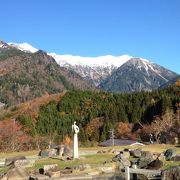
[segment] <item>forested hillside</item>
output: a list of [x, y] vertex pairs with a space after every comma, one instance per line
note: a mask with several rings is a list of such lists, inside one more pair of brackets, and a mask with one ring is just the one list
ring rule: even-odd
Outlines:
[[59, 66], [51, 56], [48, 56], [46, 52], [42, 51], [38, 51], [34, 53], [23, 52], [12, 47], [7, 45], [8, 46], [4, 48], [0, 48], [0, 102], [4, 103], [8, 106], [13, 105], [33, 99], [37, 97], [40, 97], [45, 94], [52, 94], [64, 91], [65, 90], [79, 89], [83, 90], [92, 88], [92, 86], [86, 82], [76, 73], [65, 68]]
[[162, 117], [166, 112], [168, 110], [173, 113], [173, 117], [175, 115], [179, 107], [179, 87], [174, 86], [165, 89], [152, 92], [145, 92], [122, 94], [113, 94], [105, 92], [77, 91], [70, 91], [65, 94], [59, 102], [52, 101], [48, 104], [40, 107], [38, 117], [35, 119], [28, 115], [21, 115], [16, 119], [27, 128], [29, 133], [33, 136], [48, 137], [48, 139], [57, 142], [62, 141], [66, 138], [72, 136], [71, 130], [71, 126], [74, 121], [76, 121], [80, 128], [79, 138], [81, 142], [97, 142], [102, 141], [109, 138], [109, 131], [113, 128], [117, 131], [117, 136], [121, 136], [120, 134], [118, 135], [118, 128], [122, 128], [123, 124], [126, 128], [130, 128], [129, 124], [134, 124], [139, 122], [144, 125], [150, 125], [156, 117]]

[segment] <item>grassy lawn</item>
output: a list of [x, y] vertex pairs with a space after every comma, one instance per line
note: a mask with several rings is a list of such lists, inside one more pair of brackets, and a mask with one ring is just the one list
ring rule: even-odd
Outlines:
[[[125, 148], [135, 149], [140, 148], [143, 150], [155, 152], [162, 152], [166, 150], [167, 149], [172, 148], [176, 150], [176, 153], [180, 153], [180, 147], [176, 147], [173, 145], [160, 145], [152, 144], [154, 145], [136, 146], [124, 146], [104, 147], [92, 147], [80, 148], [80, 154], [80, 159], [75, 160], [63, 161], [59, 159], [48, 158], [38, 159], [36, 160], [35, 165], [32, 169], [37, 169], [41, 168], [45, 165], [52, 164], [58, 164], [59, 169], [63, 169], [66, 167], [70, 167], [77, 166], [83, 164], [89, 164], [91, 167], [102, 166], [105, 161], [109, 161], [116, 155], [114, 154], [107, 153], [103, 154], [104, 153], [97, 154], [97, 151], [102, 150], [114, 149], [118, 151], [122, 150]], [[35, 151], [22, 152], [4, 153], [0, 153], [0, 158], [4, 158], [16, 156], [37, 156], [39, 151], [37, 150]], [[163, 169], [169, 168], [171, 166], [175, 166], [179, 165], [179, 162], [167, 161], [166, 162]], [[7, 171], [7, 168], [0, 168], [0, 173]]]
[[[175, 147], [174, 145], [162, 144], [151, 144], [153, 145], [137, 146], [118, 146], [102, 147], [98, 147], [100, 146], [94, 147], [80, 147], [79, 151], [81, 152], [85, 152], [91, 154], [94, 152], [95, 153], [96, 151], [103, 150], [112, 149], [119, 150], [119, 151], [124, 149], [125, 148], [134, 149], [141, 148], [143, 150], [154, 152], [162, 152], [166, 150], [167, 149], [172, 148], [176, 150], [176, 153], [180, 153], [180, 147]], [[29, 156], [38, 155], [39, 150], [36, 150], [32, 151], [18, 152], [4, 153], [0, 153], [0, 158], [4, 158], [16, 156]]]
[[163, 144], [150, 144], [152, 145], [136, 146], [138, 145], [134, 146], [118, 146], [102, 147], [90, 147], [80, 148], [81, 151], [93, 151], [102, 150], [113, 149], [121, 151], [122, 150], [125, 148], [134, 149], [141, 148], [142, 150], [154, 152], [162, 152], [170, 148], [175, 149], [176, 151], [176, 153], [180, 153], [180, 147], [176, 147], [175, 145]]
[[66, 161], [58, 160], [60, 159], [46, 158], [37, 160], [35, 164], [35, 168], [38, 169], [42, 167], [44, 166], [42, 165], [54, 164], [58, 164], [58, 166], [60, 169], [64, 169], [66, 167], [70, 167], [77, 166], [83, 164], [88, 164], [92, 166], [90, 167], [95, 167], [99, 165], [103, 165], [104, 162], [112, 160], [112, 157], [114, 157], [114, 154], [94, 154], [92, 155], [88, 155], [84, 156], [79, 159]]
[[38, 150], [33, 150], [35, 151], [30, 151], [16, 152], [5, 152], [7, 153], [3, 152], [5, 153], [0, 153], [0, 158], [14, 157], [17, 156], [29, 156], [38, 155], [39, 150], [38, 152]]

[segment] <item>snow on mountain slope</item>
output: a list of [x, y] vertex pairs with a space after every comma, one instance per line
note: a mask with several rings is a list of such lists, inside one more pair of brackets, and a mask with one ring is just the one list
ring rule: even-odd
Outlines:
[[[60, 66], [74, 71], [83, 77], [87, 81], [92, 84], [103, 89], [113, 91], [130, 91], [149, 90], [157, 88], [163, 83], [167, 81], [175, 76], [174, 72], [172, 72], [156, 64], [155, 64], [148, 60], [141, 58], [137, 58], [126, 55], [118, 56], [107, 55], [103, 56], [95, 57], [86, 57], [67, 55], [59, 55], [55, 53], [48, 53], [48, 55], [52, 56]], [[33, 53], [39, 50], [26, 43], [19, 44], [13, 43], [7, 43], [11, 46], [26, 52], [31, 52]]]
[[79, 74], [88, 81], [93, 83], [96, 87], [97, 86], [100, 84], [101, 80], [111, 75], [114, 70], [115, 70], [130, 59], [133, 57], [127, 55], [119, 56], [115, 57], [115, 56], [110, 55], [95, 57], [84, 57], [68, 55], [58, 55], [54, 53], [49, 53], [57, 62], [59, 65], [73, 70]]
[[54, 53], [49, 53], [57, 62], [60, 66], [66, 66], [64, 65], [69, 64], [73, 66], [75, 65], [88, 66], [93, 67], [98, 66], [103, 67], [112, 66], [119, 67], [133, 57], [127, 55], [119, 56], [116, 57], [116, 56], [109, 55], [96, 57], [83, 57], [79, 56], [65, 55], [58, 55]]
[[124, 92], [145, 91], [150, 91], [154, 89], [156, 89], [163, 85], [165, 83], [177, 76], [177, 74], [159, 65], [143, 59], [141, 58], [132, 58], [117, 69], [108, 77], [102, 80], [99, 86], [102, 89], [113, 92]]
[[0, 48], [7, 48], [8, 46], [8, 44], [1, 40], [0, 41]]
[[38, 51], [39, 50], [35, 48], [29, 44], [25, 42], [25, 43], [18, 44], [16, 43], [11, 42], [7, 44], [18, 49], [22, 51], [34, 53]]

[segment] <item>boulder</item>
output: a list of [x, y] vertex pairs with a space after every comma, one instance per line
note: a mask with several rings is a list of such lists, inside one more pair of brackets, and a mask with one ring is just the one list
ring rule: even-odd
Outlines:
[[167, 160], [171, 160], [172, 157], [176, 156], [176, 152], [175, 149], [167, 149], [164, 153], [164, 155], [166, 159]]
[[115, 167], [111, 166], [106, 166], [108, 167], [104, 166], [106, 167], [102, 167], [98, 169], [103, 173], [114, 173], [115, 171]]
[[124, 167], [128, 166], [129, 168], [131, 166], [131, 162], [127, 159], [123, 159], [122, 161], [121, 159], [121, 162]]
[[41, 150], [38, 155], [42, 158], [49, 157], [49, 151], [47, 150]]
[[17, 157], [13, 157], [7, 158], [5, 160], [5, 164], [6, 166], [13, 165], [14, 165], [15, 161], [20, 160], [24, 160], [27, 158], [24, 156], [15, 156]]
[[83, 164], [73, 167], [73, 172], [78, 173], [76, 172], [84, 171], [91, 168], [92, 167], [88, 164]]
[[129, 159], [130, 155], [130, 152], [125, 151], [124, 153], [123, 151], [123, 156], [127, 159]]
[[44, 168], [44, 172], [50, 171], [54, 171], [58, 169], [58, 165], [56, 164], [52, 164], [48, 165], [44, 165], [43, 170]]
[[141, 156], [142, 158], [153, 159], [153, 153], [149, 151], [141, 151]]
[[148, 164], [150, 164], [153, 160], [153, 158], [150, 158], [142, 157], [140, 158], [139, 158], [137, 162], [137, 166], [140, 168], [147, 168]]
[[49, 176], [41, 174], [34, 174], [36, 175], [31, 175], [29, 179], [30, 180], [48, 180], [49, 178]]
[[158, 159], [164, 162], [166, 161], [166, 159], [164, 155], [164, 153], [161, 153], [158, 157]]
[[22, 168], [18, 168], [16, 167], [14, 168], [9, 170], [1, 179], [4, 180], [29, 180], [29, 175], [25, 169], [21, 167]]
[[130, 155], [136, 158], [140, 158], [141, 156], [141, 150], [137, 149], [136, 150], [132, 150], [130, 151]]
[[172, 160], [170, 161], [179, 161], [180, 163], [180, 154], [178, 154], [170, 159]]
[[159, 170], [160, 169], [163, 167], [163, 162], [157, 158], [157, 159], [153, 161], [147, 165], [147, 169]]
[[59, 155], [61, 158], [64, 154], [64, 145], [61, 145], [59, 148]]
[[14, 166], [17, 167], [33, 167], [35, 163], [35, 160], [21, 159], [23, 160], [17, 160], [14, 162]]
[[180, 178], [180, 166], [175, 166], [177, 167], [172, 167], [166, 170], [164, 170], [162, 174], [163, 174], [163, 178], [166, 180], [179, 180]]
[[49, 157], [57, 156], [58, 152], [59, 151], [55, 148], [53, 149], [49, 149], [48, 154]]
[[126, 159], [122, 152], [120, 152], [120, 153], [113, 157], [112, 160], [114, 162], [121, 162], [122, 159]]
[[71, 156], [71, 150], [69, 146], [67, 145], [65, 145], [64, 148], [64, 153], [63, 151], [64, 156]]
[[73, 168], [69, 167], [67, 167], [59, 172], [62, 174], [72, 174], [73, 170]]
[[60, 171], [61, 170], [57, 171], [47, 171], [45, 174], [45, 175], [50, 177], [53, 178], [59, 178], [61, 174]]

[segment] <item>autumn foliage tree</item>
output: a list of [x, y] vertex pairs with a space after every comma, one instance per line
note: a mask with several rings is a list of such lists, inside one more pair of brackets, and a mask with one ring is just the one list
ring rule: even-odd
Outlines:
[[127, 123], [119, 122], [116, 127], [116, 136], [119, 138], [132, 138], [131, 128], [129, 123]]
[[168, 138], [166, 136], [170, 137], [172, 140], [171, 142], [173, 142], [173, 139], [172, 138], [178, 137], [179, 133], [180, 127], [179, 117], [174, 114], [171, 109], [167, 109], [164, 115], [162, 115], [162, 117], [157, 116], [153, 122], [152, 125], [152, 129], [156, 138], [157, 142], [161, 143], [160, 142], [162, 141], [160, 140], [162, 137], [166, 137], [166, 141], [168, 141]]
[[99, 135], [98, 131], [99, 133], [99, 128], [102, 127], [103, 123], [103, 118], [95, 118], [91, 120], [87, 125], [85, 129], [85, 131], [87, 135], [90, 139], [90, 140], [94, 140], [99, 139]]
[[0, 135], [0, 150], [3, 151], [11, 151], [24, 150], [25, 147], [27, 147], [28, 143], [31, 139], [29, 136], [22, 131], [22, 126], [17, 122], [13, 119], [14, 120], [8, 120], [0, 121], [0, 130], [1, 128]]

